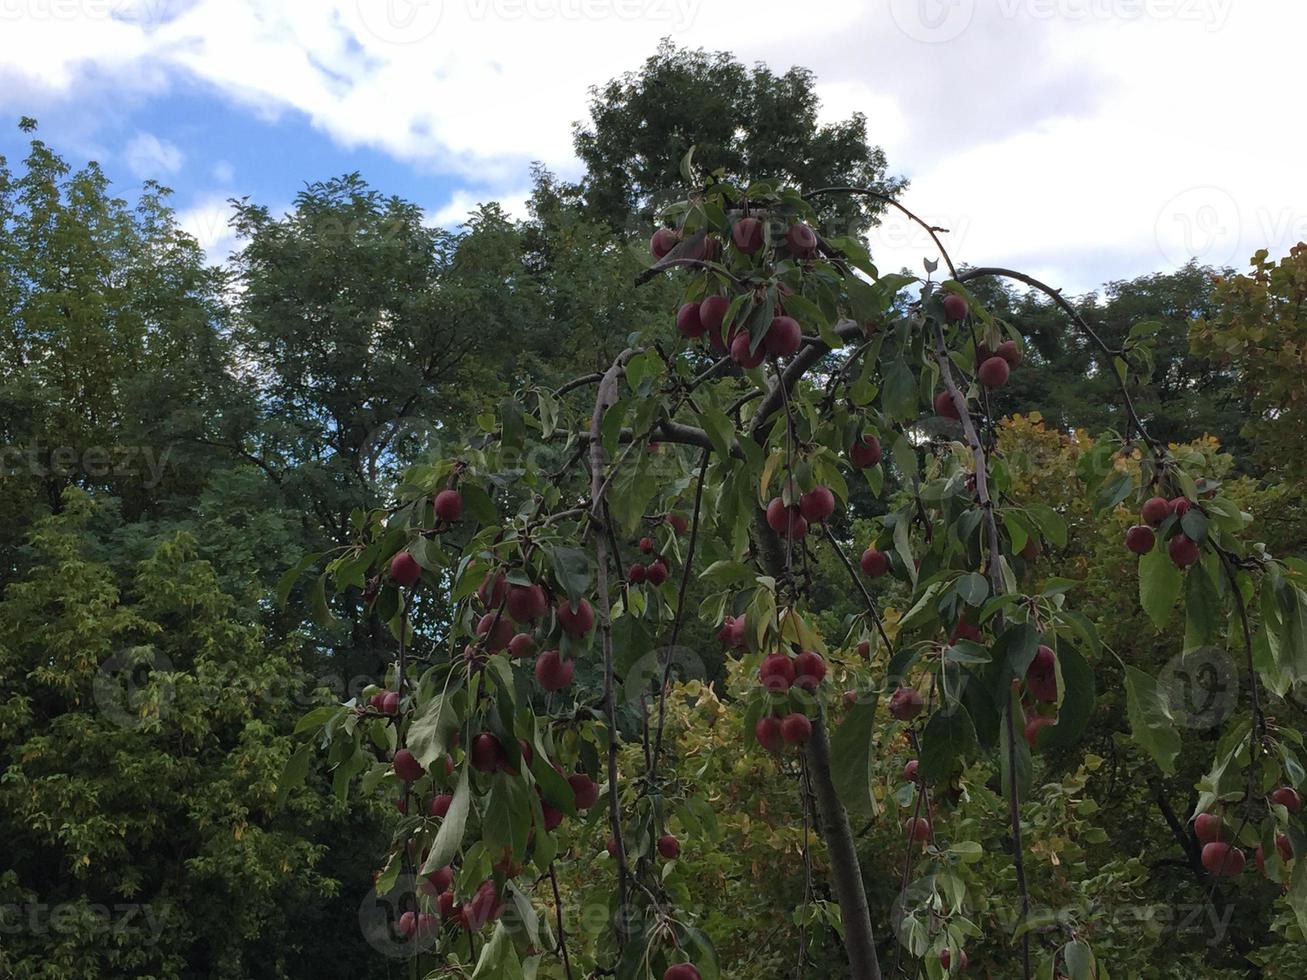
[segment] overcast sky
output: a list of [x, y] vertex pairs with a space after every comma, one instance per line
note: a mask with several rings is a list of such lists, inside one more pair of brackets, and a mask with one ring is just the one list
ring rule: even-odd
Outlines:
[[[0, 154], [21, 158], [26, 139], [14, 125], [21, 114], [39, 118], [42, 137], [75, 163], [97, 158], [127, 197], [148, 177], [177, 189], [176, 206], [213, 255], [226, 254], [226, 198], [247, 195], [275, 209], [286, 207], [303, 183], [359, 169], [375, 186], [419, 202], [437, 222], [457, 223], [476, 202], [495, 199], [520, 214], [532, 159], [574, 177], [570, 124], [585, 116], [588, 87], [640, 65], [662, 37], [786, 69], [801, 64], [816, 72], [826, 118], [863, 111], [894, 172], [912, 179], [905, 203], [952, 231], [949, 242], [960, 262], [1014, 265], [1080, 293], [1107, 281], [1175, 267], [1194, 255], [1205, 263], [1242, 265], [1261, 246], [1278, 255], [1307, 235], [1307, 140], [1300, 110], [1307, 2], [1298, 0], [582, 0], [0, 0]], [[892, 222], [872, 236], [880, 268], [919, 267], [928, 244]]]

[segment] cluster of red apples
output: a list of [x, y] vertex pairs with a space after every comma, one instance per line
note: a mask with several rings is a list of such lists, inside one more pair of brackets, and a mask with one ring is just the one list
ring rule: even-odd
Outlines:
[[759, 668], [759, 681], [772, 696], [786, 696], [786, 703], [775, 712], [758, 719], [754, 728], [755, 739], [768, 752], [780, 753], [786, 745], [800, 746], [807, 742], [812, 733], [812, 723], [803, 711], [796, 710], [788, 696], [793, 687], [815, 694], [827, 673], [827, 664], [820, 654], [812, 651], [804, 651], [792, 656], [786, 652], [775, 652], [764, 657]]
[[1154, 550], [1159, 528], [1164, 534], [1166, 529], [1174, 530], [1167, 543], [1168, 554], [1177, 567], [1185, 569], [1196, 563], [1200, 556], [1200, 546], [1181, 529], [1180, 522], [1192, 506], [1191, 500], [1182, 496], [1171, 499], [1155, 496], [1146, 501], [1141, 508], [1141, 524], [1133, 526], [1126, 532], [1125, 543], [1128, 550], [1137, 555], [1146, 555]]
[[[725, 323], [733, 301], [727, 296], [714, 293], [699, 302], [686, 302], [677, 311], [676, 324], [681, 335], [689, 339], [706, 338], [711, 349], [719, 355], [728, 354], [742, 368], [757, 368], [765, 359], [790, 357], [798, 352], [803, 341], [800, 323], [783, 312], [774, 316], [761, 336], [755, 338], [737, 323]], [[773, 244], [776, 249], [792, 259], [804, 260], [815, 255], [819, 248], [819, 237], [807, 223], [797, 222], [788, 227], [780, 241]], [[763, 221], [747, 215], [734, 223], [731, 234], [731, 246], [741, 254], [751, 258], [765, 249], [767, 236]], [[679, 242], [679, 235], [671, 228], [659, 228], [651, 239], [650, 248], [654, 258], [660, 260], [666, 257]], [[715, 261], [721, 253], [721, 243], [711, 236], [706, 236], [696, 249], [681, 258]], [[780, 301], [783, 310], [785, 291], [782, 287]]]
[[[1200, 863], [1214, 877], [1237, 877], [1244, 869], [1247, 860], [1244, 852], [1232, 842], [1233, 834], [1220, 815], [1213, 813], [1201, 813], [1194, 818], [1194, 834], [1202, 846]], [[1267, 794], [1268, 805], [1282, 806], [1291, 817], [1301, 813], [1303, 803], [1301, 795], [1292, 787], [1282, 786]], [[1287, 862], [1295, 856], [1289, 836], [1279, 832], [1274, 843], [1280, 860]], [[1254, 852], [1254, 861], [1260, 872], [1266, 873], [1264, 848], [1259, 843]]]

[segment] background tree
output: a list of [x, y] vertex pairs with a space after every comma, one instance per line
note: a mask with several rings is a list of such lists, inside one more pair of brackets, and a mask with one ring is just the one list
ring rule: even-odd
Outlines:
[[[639, 71], [626, 74], [592, 90], [589, 122], [575, 127], [574, 147], [588, 171], [579, 185], [589, 214], [619, 232], [648, 227], [663, 207], [687, 190], [677, 167], [693, 146], [696, 165], [706, 174], [721, 169], [724, 179], [746, 188], [751, 181], [767, 178], [808, 190], [835, 185], [856, 185], [895, 194], [907, 185], [903, 179], [889, 177], [884, 151], [869, 143], [865, 118], [860, 112], [837, 124], [820, 124], [813, 73], [797, 66], [780, 76], [761, 64], [748, 68], [727, 52], [682, 49], [665, 40]], [[830, 235], [856, 235], [865, 230], [881, 208], [877, 202], [845, 198], [822, 204], [822, 224]]]

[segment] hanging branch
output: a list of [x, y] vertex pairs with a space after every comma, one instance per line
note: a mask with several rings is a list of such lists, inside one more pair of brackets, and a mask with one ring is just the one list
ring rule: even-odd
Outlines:
[[[621, 825], [617, 755], [618, 751], [614, 672], [608, 575], [609, 558], [603, 487], [605, 456], [602, 440], [602, 423], [606, 412], [617, 400], [617, 385], [625, 364], [635, 352], [629, 348], [618, 356], [599, 383], [590, 429], [591, 495], [590, 521], [597, 562], [597, 597], [604, 672], [603, 698], [608, 729], [608, 751], [609, 815], [619, 873], [619, 909], [627, 908], [628, 871]], [[624, 945], [626, 934], [624, 916], [616, 929], [619, 948]]]
[[823, 524], [823, 531], [827, 540], [849, 574], [851, 579], [860, 591], [878, 633], [888, 650], [893, 651], [893, 645], [885, 629], [881, 616], [874, 600], [852, 563], [845, 553], [827, 524]]
[[663, 669], [659, 692], [659, 703], [657, 729], [650, 768], [650, 783], [654, 782], [663, 742], [666, 694], [672, 662], [684, 615], [686, 595], [691, 576], [699, 531], [702, 499], [711, 452], [706, 449], [702, 455], [694, 502], [690, 538], [678, 592], [677, 609], [673, 624], [667, 657]]
[[[995, 597], [1005, 592], [999, 536], [993, 501], [989, 492], [986, 454], [971, 418], [966, 398], [954, 381], [943, 328], [938, 322], [931, 320], [934, 332], [936, 360], [940, 369], [942, 381], [958, 414], [964, 437], [973, 457], [976, 495], [982, 509], [988, 544], [988, 571], [992, 591]], [[1020, 817], [1020, 802], [1016, 774], [1016, 726], [1009, 695], [1003, 712], [1008, 744], [1008, 803], [1014, 864], [1021, 903], [1023, 921], [1029, 917], [1030, 900], [1025, 872]], [[1031, 977], [1029, 930], [1022, 933], [1023, 974], [1026, 980]]]
[[[955, 274], [954, 278], [963, 283], [982, 277], [996, 277], [1012, 279], [1023, 283], [1047, 295], [1072, 321], [1109, 361], [1123, 355], [1123, 351], [1111, 348], [1064, 296], [1060, 291], [1031, 276], [1009, 269], [994, 267], [985, 267], [968, 270], [960, 276]], [[1118, 387], [1129, 424], [1135, 429], [1158, 460], [1165, 458], [1165, 447], [1148, 432], [1135, 407], [1124, 379], [1112, 364], [1111, 373]]]
[[558, 937], [558, 950], [561, 955], [567, 979], [572, 980], [573, 976], [566, 940], [567, 935], [564, 927], [563, 908], [554, 864], [551, 860], [548, 871], [555, 903]]

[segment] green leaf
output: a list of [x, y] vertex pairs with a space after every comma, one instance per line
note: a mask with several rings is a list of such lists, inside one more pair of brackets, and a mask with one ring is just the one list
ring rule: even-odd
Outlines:
[[471, 980], [523, 980], [524, 977], [510, 931], [506, 923], [501, 920], [497, 924], [490, 938], [482, 948]]
[[947, 781], [978, 748], [974, 725], [970, 716], [962, 706], [936, 711], [927, 722], [921, 736], [920, 761], [921, 776], [933, 785]]
[[452, 690], [433, 697], [423, 705], [415, 715], [410, 725], [406, 744], [424, 768], [430, 769], [435, 762], [446, 754], [451, 736], [459, 729], [459, 719], [452, 703]]
[[1063, 958], [1069, 974], [1069, 980], [1093, 980], [1095, 975], [1094, 968], [1094, 958], [1089, 946], [1082, 941], [1073, 941], [1066, 944], [1063, 948]]
[[295, 584], [305, 571], [310, 567], [321, 557], [319, 553], [309, 553], [301, 558], [296, 564], [285, 572], [279, 579], [275, 590], [276, 604], [278, 608], [284, 608], [288, 599], [289, 595]]
[[1222, 603], [1214, 582], [1202, 563], [1191, 566], [1185, 578], [1186, 629], [1182, 653], [1187, 653], [1204, 646], [1212, 645], [1218, 638], [1221, 619]]
[[1058, 669], [1062, 681], [1061, 698], [1057, 723], [1042, 730], [1039, 735], [1038, 743], [1041, 748], [1067, 748], [1077, 743], [1085, 730], [1092, 714], [1096, 697], [1096, 681], [1094, 671], [1083, 657], [1073, 648], [1065, 645], [1058, 650]]
[[849, 711], [840, 727], [835, 731], [831, 739], [832, 777], [837, 793], [848, 809], [853, 813], [874, 815], [879, 811], [871, 789], [871, 779], [874, 721], [876, 710], [876, 701], [869, 694], [861, 698]]
[[970, 606], [981, 606], [989, 596], [989, 584], [984, 575], [973, 571], [962, 576], [958, 579], [956, 587], [958, 595]]
[[450, 807], [443, 819], [427, 858], [419, 873], [426, 875], [451, 864], [462, 844], [471, 803], [471, 790], [469, 782], [469, 765], [465, 757]]
[[306, 777], [313, 747], [312, 743], [305, 743], [297, 748], [287, 761], [280, 776], [276, 796], [277, 806], [283, 806], [291, 791], [303, 783]]
[[1183, 584], [1183, 577], [1180, 570], [1171, 559], [1166, 549], [1160, 545], [1139, 559], [1139, 588], [1141, 605], [1159, 631], [1167, 624], [1180, 595]]
[[323, 728], [332, 718], [344, 713], [347, 709], [338, 705], [326, 705], [312, 709], [299, 719], [293, 731], [294, 736], [304, 732]]
[[1181, 739], [1175, 728], [1166, 699], [1155, 678], [1133, 667], [1124, 666], [1128, 714], [1133, 739], [1150, 754], [1165, 774], [1175, 774], [1175, 762], [1181, 747]]
[[907, 421], [916, 417], [918, 404], [916, 379], [907, 364], [901, 357], [891, 363], [884, 372], [881, 396], [881, 402], [887, 414], [897, 421]]
[[552, 547], [548, 549], [557, 582], [574, 604], [588, 593], [591, 580], [591, 569], [590, 558], [587, 552], [580, 548]]
[[328, 576], [328, 572], [323, 572], [315, 581], [310, 590], [308, 601], [310, 614], [314, 622], [325, 629], [334, 629], [338, 624], [338, 620], [331, 611], [326, 600], [326, 581]]

